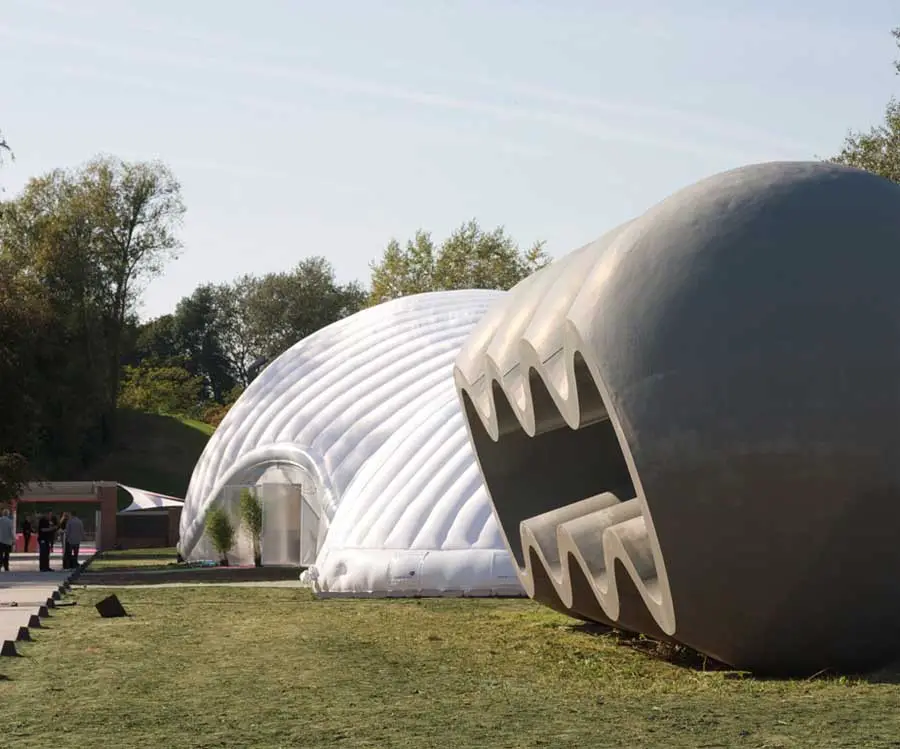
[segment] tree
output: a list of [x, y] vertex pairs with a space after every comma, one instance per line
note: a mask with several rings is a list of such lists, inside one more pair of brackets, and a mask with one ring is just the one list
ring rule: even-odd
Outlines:
[[28, 481], [28, 462], [20, 453], [2, 453], [0, 457], [0, 503], [4, 504], [18, 497]]
[[0, 130], [0, 163], [2, 163], [3, 152], [11, 158], [15, 158], [11, 148]]
[[248, 488], [243, 488], [240, 494], [240, 510], [242, 521], [251, 539], [254, 556], [254, 564], [257, 568], [262, 566], [261, 555], [261, 537], [263, 529], [263, 517], [262, 504], [256, 495]]
[[241, 311], [246, 317], [246, 336], [255, 349], [255, 358], [273, 359], [295, 343], [329, 324], [357, 312], [365, 303], [367, 294], [357, 283], [339, 284], [336, 280], [333, 268], [324, 257], [312, 257], [301, 261], [291, 272], [267, 274], [247, 287], [246, 296], [240, 303]]
[[[898, 47], [900, 47], [900, 27], [896, 27], [891, 32], [893, 36]], [[897, 73], [900, 73], [900, 58], [894, 61], [894, 66]]]
[[372, 264], [370, 304], [376, 304], [402, 296], [430, 291], [460, 289], [508, 289], [550, 262], [542, 242], [537, 242], [524, 252], [501, 226], [486, 233], [474, 219], [458, 227], [437, 249], [429, 232], [420, 230], [403, 248], [395, 238], [390, 241], [380, 261]]
[[159, 163], [129, 163], [110, 157], [101, 157], [76, 170], [58, 170], [31, 180], [17, 199], [5, 204], [0, 229], [0, 245], [21, 276], [42, 289], [65, 328], [75, 332], [82, 347], [77, 362], [80, 370], [102, 389], [102, 399], [94, 405], [101, 415], [104, 437], [110, 437], [129, 322], [144, 281], [160, 273], [165, 261], [176, 254], [180, 244], [173, 233], [184, 212], [178, 183], [165, 166]]
[[[850, 132], [847, 136], [840, 154], [830, 161], [867, 170], [900, 184], [900, 101], [892, 98], [887, 105], [883, 124], [873, 127], [867, 132]], [[891, 32], [900, 47], [900, 26]], [[893, 63], [896, 70], [900, 74], [900, 58]]]
[[189, 297], [183, 298], [177, 305], [172, 322], [172, 330], [175, 347], [188, 371], [203, 378], [206, 396], [219, 403], [223, 402], [225, 396], [237, 383], [224, 348], [224, 335], [228, 325], [225, 317], [233, 311], [226, 307], [227, 301], [217, 286], [207, 284], [199, 286]]
[[884, 124], [873, 127], [867, 132], [851, 132], [847, 137], [840, 154], [832, 160], [833, 162], [864, 169], [900, 184], [900, 101], [893, 99], [887, 104]]
[[155, 365], [150, 359], [137, 366], [126, 366], [123, 371], [118, 402], [119, 407], [132, 409], [148, 413], [183, 415], [193, 415], [198, 413], [202, 400], [204, 382], [201, 376], [193, 375], [183, 367], [175, 366]]
[[[78, 474], [97, 457], [110, 435], [119, 388], [122, 354], [140, 334], [133, 313], [142, 280], [158, 273], [165, 259], [178, 249], [173, 230], [183, 212], [176, 182], [161, 164], [132, 164], [104, 157], [75, 170], [55, 170], [31, 180], [19, 195], [0, 204], [0, 381], [3, 391], [3, 418], [0, 422], [0, 494], [15, 494], [24, 482], [52, 475]], [[159, 378], [158, 372], [149, 378], [158, 390]], [[8, 153], [8, 146], [2, 145], [0, 154]]]
[[227, 512], [218, 506], [208, 509], [204, 522], [205, 530], [214, 548], [219, 553], [221, 566], [229, 566], [227, 555], [233, 549], [236, 538], [236, 532], [233, 524]]
[[254, 325], [251, 319], [252, 311], [249, 307], [249, 300], [255, 293], [259, 283], [258, 279], [250, 275], [244, 275], [230, 284], [223, 284], [216, 287], [217, 308], [220, 316], [220, 340], [222, 351], [227, 361], [232, 378], [241, 386], [246, 386], [252, 379], [254, 362], [260, 357], [261, 342], [257, 340], [258, 325]]
[[81, 211], [68, 200], [70, 193], [52, 174], [17, 199], [4, 204], [0, 219], [0, 301], [4, 302], [0, 318], [9, 370], [0, 378], [4, 385], [4, 425], [13, 430], [6, 447], [25, 456], [34, 471], [66, 472], [77, 469], [95, 453], [102, 437], [99, 416], [106, 408], [105, 326], [89, 255], [90, 228]]
[[34, 366], [36, 360], [34, 347], [29, 346], [29, 326], [42, 330], [41, 318], [34, 297], [24, 295], [22, 285], [15, 278], [8, 262], [0, 254], [0, 382], [3, 386], [3, 417], [0, 421], [0, 502], [6, 502], [18, 495], [27, 478], [28, 462], [22, 452], [35, 444], [37, 435]]
[[176, 329], [175, 318], [173, 314], [165, 314], [141, 324], [135, 326], [130, 332], [130, 350], [122, 359], [123, 365], [138, 366], [147, 360], [159, 365], [184, 366], [184, 360], [180, 346]]
[[179, 184], [168, 168], [160, 162], [127, 162], [111, 157], [98, 157], [74, 176], [93, 223], [96, 257], [100, 268], [108, 325], [110, 402], [114, 404], [118, 392], [120, 360], [123, 353], [123, 329], [142, 289], [140, 284], [160, 274], [166, 261], [175, 258], [181, 245], [174, 232], [185, 212]]

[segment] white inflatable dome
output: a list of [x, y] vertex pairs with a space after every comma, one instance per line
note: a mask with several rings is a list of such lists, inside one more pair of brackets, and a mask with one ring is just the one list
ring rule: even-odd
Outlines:
[[[263, 564], [308, 566], [306, 576], [321, 595], [516, 595], [522, 592], [470, 446], [453, 379], [453, 363], [467, 335], [502, 292], [473, 290], [428, 293], [399, 299], [363, 311], [319, 331], [296, 344], [268, 366], [244, 392], [213, 435], [193, 472], [181, 519], [180, 553], [190, 560], [216, 558], [203, 530], [206, 510], [217, 502], [237, 520], [240, 490], [250, 487], [262, 501], [264, 511]], [[252, 544], [242, 531], [231, 563], [252, 563]]]

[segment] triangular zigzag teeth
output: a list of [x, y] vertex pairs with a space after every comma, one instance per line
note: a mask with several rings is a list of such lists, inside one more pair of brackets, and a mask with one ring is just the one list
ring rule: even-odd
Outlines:
[[[620, 608], [619, 594], [612, 573], [616, 559], [621, 562], [654, 619], [662, 631], [667, 628], [660, 612], [658, 582], [650, 543], [640, 506], [636, 499], [620, 502], [614, 495], [605, 493], [523, 521], [520, 528], [525, 566], [522, 576], [523, 585], [530, 596], [536, 596], [532, 559], [537, 559], [542, 567], [541, 574], [552, 582], [556, 596], [566, 609], [578, 610], [591, 602], [575, 600], [573, 592], [573, 563], [579, 567], [606, 616], [614, 622], [619, 618]], [[598, 532], [602, 538], [597, 542]]]
[[[630, 579], [656, 625], [665, 634], [674, 633], [675, 621], [663, 560], [633, 466], [628, 463], [638, 496], [622, 502], [611, 494], [601, 494], [522, 521], [520, 529], [524, 569], [520, 569], [520, 578], [528, 594], [556, 608], [562, 607], [574, 611], [601, 608], [604, 615], [614, 622], [619, 618], [621, 603], [614, 571], [617, 560]], [[480, 355], [458, 363], [454, 373], [459, 392], [467, 394], [489, 437], [496, 442], [511, 428], [523, 430], [530, 438], [538, 433], [566, 426], [574, 430], [610, 416], [606, 409], [599, 368], [591, 355], [592, 347], [571, 317], [565, 316], [555, 321], [559, 347], [543, 360], [533, 342], [526, 337], [514, 342], [506, 327], [498, 335], [504, 345], [493, 346], [490, 337], [482, 336], [488, 342]], [[597, 602], [576, 600], [572, 581], [576, 566]], [[496, 398], [501, 392], [518, 424], [499, 424]], [[586, 389], [579, 390], [579, 377], [593, 379], [594, 396]], [[538, 400], [534, 390], [538, 382], [547, 391]], [[542, 413], [535, 414], [537, 400]], [[548, 351], [547, 339], [543, 341], [543, 350]], [[548, 409], [547, 394], [550, 398], [552, 414]], [[543, 569], [533, 568], [536, 561]]]

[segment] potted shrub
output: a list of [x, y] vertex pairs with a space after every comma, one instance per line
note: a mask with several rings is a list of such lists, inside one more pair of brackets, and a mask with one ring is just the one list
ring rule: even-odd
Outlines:
[[243, 488], [240, 495], [240, 511], [243, 525], [250, 536], [252, 543], [255, 567], [261, 567], [261, 536], [263, 528], [263, 514], [261, 502], [254, 492], [247, 488]]
[[229, 516], [222, 508], [214, 507], [207, 512], [205, 520], [205, 529], [214, 547], [219, 554], [221, 566], [229, 566], [227, 555], [234, 546], [236, 538], [236, 532]]

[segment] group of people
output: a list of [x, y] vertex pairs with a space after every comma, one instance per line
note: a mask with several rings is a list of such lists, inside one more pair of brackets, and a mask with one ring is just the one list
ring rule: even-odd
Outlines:
[[[40, 571], [53, 571], [50, 566], [50, 557], [57, 539], [61, 540], [63, 547], [62, 569], [72, 569], [77, 567], [80, 545], [84, 537], [84, 526], [76, 511], [63, 513], [59, 519], [50, 512], [44, 513], [37, 521], [36, 531]], [[9, 571], [10, 554], [14, 548], [16, 535], [13, 520], [8, 509], [4, 509], [0, 515], [0, 570]], [[27, 554], [35, 527], [27, 516], [22, 523], [23, 549]]]

